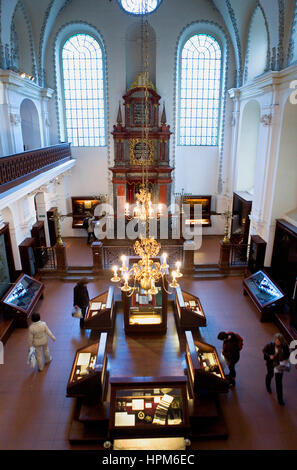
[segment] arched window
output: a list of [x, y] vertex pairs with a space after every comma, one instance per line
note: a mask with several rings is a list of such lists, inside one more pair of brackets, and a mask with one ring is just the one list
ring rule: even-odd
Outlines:
[[66, 41], [62, 49], [62, 67], [63, 87], [65, 106], [65, 115], [67, 138], [74, 146], [105, 146], [105, 140], [104, 74], [102, 49], [96, 39], [89, 35], [80, 33], [72, 36]]
[[218, 145], [218, 136], [221, 84], [222, 54], [220, 46], [215, 38], [206, 34], [197, 34], [188, 39], [184, 45], [181, 54], [179, 80], [179, 145], [214, 146]]
[[142, 15], [147, 13], [151, 13], [156, 10], [156, 9], [159, 5], [161, 1], [162, 0], [119, 0], [121, 5], [126, 12], [131, 13], [137, 15]]

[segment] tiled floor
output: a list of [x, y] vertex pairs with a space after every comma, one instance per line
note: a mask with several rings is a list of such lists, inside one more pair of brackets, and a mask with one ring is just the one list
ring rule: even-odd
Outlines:
[[[195, 443], [193, 447], [199, 449], [297, 449], [297, 410], [296, 395], [297, 373], [295, 369], [284, 376], [284, 396], [286, 405], [283, 409], [277, 404], [274, 383], [272, 396], [267, 394], [264, 383], [265, 367], [261, 350], [277, 330], [273, 324], [259, 322], [259, 315], [249, 300], [242, 295], [241, 279], [229, 279], [206, 281], [183, 280], [184, 287], [200, 297], [207, 315], [208, 329], [200, 329], [205, 339], [220, 350], [220, 343], [216, 338], [217, 332], [223, 329], [238, 331], [244, 337], [244, 346], [238, 368], [237, 387], [221, 398], [222, 408], [227, 421], [230, 437], [224, 441], [206, 441]], [[45, 295], [38, 309], [58, 339], [50, 345], [53, 361], [42, 373], [32, 371], [26, 363], [27, 353], [27, 330], [19, 329], [14, 332], [5, 347], [5, 364], [0, 366], [0, 449], [66, 449], [83, 448], [78, 446], [70, 446], [66, 438], [75, 399], [65, 398], [66, 386], [76, 349], [90, 341], [89, 334], [80, 330], [78, 321], [71, 316], [73, 284], [53, 280], [46, 282]], [[174, 375], [182, 373], [185, 363], [176, 332], [173, 314], [169, 313], [167, 336], [125, 336], [123, 329], [123, 315], [118, 313], [116, 323], [116, 331], [113, 342], [109, 347], [109, 365], [112, 376], [158, 375]], [[100, 281], [89, 285], [90, 296], [102, 291], [107, 285]]]

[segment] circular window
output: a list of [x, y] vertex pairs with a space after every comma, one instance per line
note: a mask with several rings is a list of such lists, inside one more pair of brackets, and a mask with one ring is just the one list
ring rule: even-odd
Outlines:
[[137, 15], [141, 15], [155, 11], [161, 2], [161, 0], [119, 0], [120, 5], [121, 5], [126, 12]]

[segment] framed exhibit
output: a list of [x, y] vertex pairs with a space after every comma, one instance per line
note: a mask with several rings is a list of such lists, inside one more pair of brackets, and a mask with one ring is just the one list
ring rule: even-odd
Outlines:
[[[202, 196], [194, 195], [189, 196], [184, 196], [182, 200], [183, 204], [189, 206], [190, 211], [190, 218], [185, 221], [186, 225], [193, 225], [200, 224], [203, 226], [207, 227], [211, 226], [211, 195]], [[195, 205], [201, 205], [202, 215], [200, 219], [195, 219], [195, 215], [194, 210]]]

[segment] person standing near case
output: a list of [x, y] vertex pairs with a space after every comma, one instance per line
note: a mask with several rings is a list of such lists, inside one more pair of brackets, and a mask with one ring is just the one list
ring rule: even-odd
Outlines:
[[28, 342], [30, 347], [34, 346], [36, 353], [36, 358], [38, 366], [39, 371], [42, 371], [44, 367], [42, 353], [43, 352], [44, 356], [45, 364], [50, 363], [52, 359], [50, 355], [48, 344], [48, 336], [54, 341], [57, 339], [55, 337], [49, 329], [46, 323], [42, 321], [40, 321], [40, 317], [39, 313], [33, 313], [31, 319], [32, 319], [32, 323], [29, 328], [29, 338]]
[[240, 357], [240, 351], [242, 348], [243, 341], [241, 337], [235, 333], [231, 332], [220, 332], [217, 338], [223, 341], [222, 355], [223, 355], [229, 368], [229, 375], [226, 376], [229, 382], [230, 386], [235, 386], [235, 376], [236, 378], [235, 364], [239, 361]]
[[286, 405], [283, 400], [283, 386], [282, 388], [283, 371], [286, 369], [281, 367], [281, 362], [285, 362], [289, 359], [290, 353], [289, 347], [288, 347], [282, 334], [278, 333], [274, 337], [274, 341], [269, 343], [265, 346], [263, 350], [264, 356], [264, 360], [266, 361], [267, 373], [265, 382], [268, 393], [272, 393], [271, 386], [271, 382], [274, 375], [275, 375], [276, 391], [277, 393], [278, 403], [282, 406]]
[[79, 307], [81, 310], [83, 318], [80, 319], [80, 327], [83, 328], [84, 324], [84, 320], [86, 312], [86, 310], [89, 304], [89, 295], [87, 287], [88, 281], [86, 278], [83, 278], [79, 280], [74, 288], [74, 299], [73, 303], [74, 307]]

